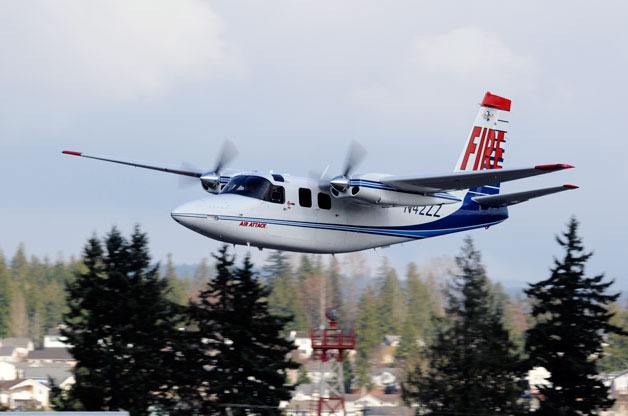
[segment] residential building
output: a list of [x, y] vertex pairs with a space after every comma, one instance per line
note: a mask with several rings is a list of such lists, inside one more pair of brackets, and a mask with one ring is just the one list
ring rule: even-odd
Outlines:
[[24, 356], [30, 351], [34, 351], [34, 344], [31, 339], [24, 337], [9, 337], [7, 338], [0, 339], [0, 347], [4, 347], [7, 346], [19, 348], [25, 350]]
[[52, 348], [68, 348], [70, 345], [65, 342], [66, 338], [58, 334], [49, 334], [44, 336], [43, 345], [43, 349]]
[[0, 362], [9, 362], [13, 363], [17, 362], [22, 358], [18, 348], [11, 346], [2, 346], [0, 349]]
[[310, 334], [306, 332], [302, 331], [291, 331], [289, 336], [289, 340], [294, 342], [296, 346], [298, 351], [302, 357], [306, 359], [311, 357], [313, 351]]
[[26, 379], [17, 379], [15, 380], [0, 381], [0, 404], [13, 410], [28, 410], [47, 409], [49, 406], [49, 394], [50, 388], [34, 380]]
[[17, 379], [17, 372], [15, 364], [8, 362], [4, 361], [0, 361], [0, 381], [13, 380]]
[[27, 363], [20, 363], [17, 367], [17, 373], [19, 378], [26, 379], [32, 379], [48, 386], [50, 379], [57, 386], [64, 388], [74, 383], [74, 379], [72, 371], [73, 366], [69, 365], [66, 363], [42, 363], [38, 365], [34, 365]]
[[31, 365], [41, 365], [47, 363], [64, 363], [70, 365], [75, 365], [76, 361], [69, 352], [67, 348], [45, 348], [39, 350], [31, 351], [26, 358], [26, 361]]

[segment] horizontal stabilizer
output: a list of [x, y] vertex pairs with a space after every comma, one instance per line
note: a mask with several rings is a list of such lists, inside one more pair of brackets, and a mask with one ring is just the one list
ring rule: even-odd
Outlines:
[[409, 192], [434, 192], [460, 190], [487, 185], [492, 185], [501, 183], [549, 173], [571, 168], [575, 167], [568, 164], [550, 164], [546, 165], [538, 165], [534, 167], [514, 169], [497, 169], [463, 172], [458, 172], [451, 174], [436, 176], [393, 176], [384, 178], [380, 181], [399, 190]]
[[512, 205], [527, 201], [531, 199], [555, 193], [578, 188], [576, 185], [563, 185], [562, 186], [552, 187], [534, 190], [513, 193], [496, 195], [472, 197], [472, 200], [485, 207], [503, 207]]

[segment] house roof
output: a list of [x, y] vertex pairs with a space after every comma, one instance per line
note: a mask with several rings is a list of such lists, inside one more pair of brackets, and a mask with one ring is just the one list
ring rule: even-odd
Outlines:
[[1, 347], [0, 348], [0, 356], [12, 356], [16, 348], [17, 347], [9, 346], [3, 346]]
[[18, 379], [14, 380], [0, 380], [0, 391], [6, 391], [25, 380], [22, 379]]
[[365, 395], [357, 393], [358, 394], [345, 394], [345, 401], [357, 401], [363, 399], [367, 399], [370, 397], [388, 403], [397, 403], [401, 401], [401, 397], [400, 394], [384, 394], [372, 391]]
[[59, 385], [73, 375], [70, 366], [40, 366], [38, 367], [26, 367], [22, 368], [22, 377], [27, 378], [38, 380], [42, 380], [47, 381], [50, 377], [55, 384]]
[[408, 407], [402, 406], [385, 406], [381, 407], [368, 407], [368, 416], [410, 416], [415, 414], [414, 410]]
[[625, 370], [617, 371], [607, 373], [603, 373], [599, 375], [602, 380], [612, 380], [624, 375], [628, 374], [628, 369]]
[[31, 345], [32, 343], [31, 339], [24, 337], [7, 337], [9, 338], [4, 338], [0, 341], [0, 345], [2, 345], [2, 347], [8, 346], [15, 347], [28, 348], [30, 343]]
[[381, 368], [376, 368], [371, 371], [370, 374], [372, 376], [376, 376], [385, 373], [389, 373], [397, 377], [401, 374], [401, 370], [400, 368], [392, 367], [379, 367]]
[[28, 360], [66, 360], [70, 361], [74, 359], [69, 352], [67, 348], [44, 348], [46, 349], [35, 350], [30, 352], [27, 357]]

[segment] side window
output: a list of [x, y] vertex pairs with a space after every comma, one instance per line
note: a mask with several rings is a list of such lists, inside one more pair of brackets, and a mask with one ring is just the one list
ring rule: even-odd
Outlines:
[[272, 186], [271, 189], [270, 194], [270, 198], [271, 202], [283, 204], [285, 201], [285, 191], [283, 187], [281, 186]]
[[299, 202], [300, 206], [305, 207], [312, 207], [312, 194], [310, 189], [306, 188], [299, 188]]
[[318, 206], [319, 208], [328, 210], [331, 209], [331, 196], [328, 194], [322, 193], [318, 193]]

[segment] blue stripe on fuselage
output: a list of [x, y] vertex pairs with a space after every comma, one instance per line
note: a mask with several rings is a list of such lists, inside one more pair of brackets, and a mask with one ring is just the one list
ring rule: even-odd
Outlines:
[[407, 238], [426, 238], [495, 225], [508, 218], [507, 208], [497, 208], [481, 209], [479, 205], [471, 199], [472, 194], [467, 194], [461, 208], [446, 217], [428, 223], [399, 226], [382, 226], [356, 225], [287, 220], [270, 218], [247, 217], [218, 215], [219, 220], [261, 222], [278, 225], [331, 230], [393, 236]]

